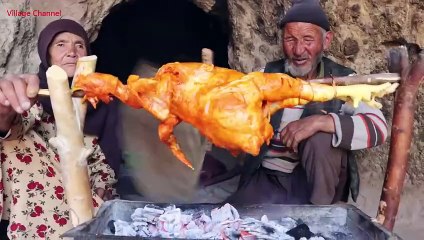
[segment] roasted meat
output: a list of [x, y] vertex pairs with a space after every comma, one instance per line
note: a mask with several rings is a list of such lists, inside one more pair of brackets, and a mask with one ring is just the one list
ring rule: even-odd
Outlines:
[[122, 84], [119, 79], [111, 75], [99, 73], [93, 73], [85, 76], [81, 75], [77, 78], [73, 90], [84, 90], [85, 98], [95, 106], [99, 100], [108, 103], [112, 96], [135, 108], [143, 108], [152, 114], [161, 121], [158, 131], [161, 141], [168, 145], [176, 157], [190, 167], [190, 162], [181, 150], [173, 133], [174, 127], [182, 121], [188, 122], [195, 127], [210, 141], [216, 146], [227, 149], [235, 155], [244, 152], [254, 155], [259, 154], [260, 148], [264, 143], [268, 144], [273, 134], [273, 129], [269, 122], [271, 114], [282, 108], [305, 104], [310, 101], [326, 101], [336, 98], [352, 101], [356, 106], [359, 101], [364, 101], [374, 106], [381, 107], [374, 99], [395, 91], [397, 84], [339, 86], [333, 86], [311, 83], [279, 73], [270, 73], [254, 72], [246, 74], [230, 69], [217, 67], [211, 64], [195, 63], [175, 63], [164, 64], [153, 78], [140, 78], [132, 74], [128, 79], [127, 85]]

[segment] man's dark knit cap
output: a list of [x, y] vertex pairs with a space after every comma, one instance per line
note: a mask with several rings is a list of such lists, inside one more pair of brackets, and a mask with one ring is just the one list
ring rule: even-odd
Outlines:
[[287, 12], [283, 18], [279, 21], [279, 27], [282, 28], [288, 23], [293, 22], [301, 22], [310, 23], [319, 26], [328, 32], [330, 29], [330, 24], [327, 17], [318, 0], [292, 0], [292, 6]]

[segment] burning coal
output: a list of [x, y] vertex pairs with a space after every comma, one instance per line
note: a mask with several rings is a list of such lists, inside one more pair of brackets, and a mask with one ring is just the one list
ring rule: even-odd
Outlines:
[[283, 218], [278, 221], [274, 221], [268, 220], [267, 216], [263, 215], [260, 220], [248, 217], [244, 218], [240, 217], [238, 212], [230, 203], [223, 206], [212, 210], [209, 216], [205, 211], [182, 210], [173, 205], [164, 208], [160, 208], [154, 205], [147, 205], [143, 208], [137, 208], [131, 216], [132, 222], [118, 220], [109, 225], [116, 236], [131, 236], [150, 237], [173, 238], [204, 239], [268, 239], [291, 240], [324, 240], [323, 237], [313, 234], [309, 229], [307, 225], [299, 222], [291, 218]]

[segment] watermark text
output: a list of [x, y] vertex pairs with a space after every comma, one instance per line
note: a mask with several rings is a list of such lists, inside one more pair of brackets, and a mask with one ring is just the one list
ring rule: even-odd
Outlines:
[[58, 17], [62, 16], [62, 14], [61, 10], [55, 11], [45, 11], [37, 10], [25, 11], [19, 10], [7, 9], [6, 12], [7, 12], [7, 16], [12, 17], [28, 17], [32, 16], [37, 17], [49, 17], [51, 16]]

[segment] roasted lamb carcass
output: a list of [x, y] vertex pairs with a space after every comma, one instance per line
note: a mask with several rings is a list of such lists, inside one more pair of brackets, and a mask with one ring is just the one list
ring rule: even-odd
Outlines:
[[264, 143], [268, 144], [274, 132], [269, 122], [271, 114], [282, 108], [305, 104], [310, 101], [327, 101], [335, 98], [350, 100], [356, 105], [359, 101], [364, 101], [374, 106], [380, 105], [373, 99], [395, 91], [397, 84], [334, 86], [310, 83], [284, 74], [255, 72], [246, 74], [233, 70], [202, 63], [176, 63], [168, 63], [160, 68], [154, 78], [140, 78], [132, 74], [128, 79], [127, 85], [123, 85], [118, 78], [108, 74], [94, 73], [85, 76], [81, 75], [75, 81], [74, 90], [84, 90], [85, 98], [95, 106], [99, 100], [109, 103], [112, 95], [134, 108], [143, 108], [152, 114], [161, 121], [158, 131], [160, 139], [169, 146], [175, 156], [187, 166], [192, 167], [189, 161], [181, 150], [173, 133], [174, 127], [182, 121], [188, 122], [195, 127], [210, 141], [217, 146], [229, 150], [234, 155], [244, 152], [254, 155], [259, 154], [260, 148]]

